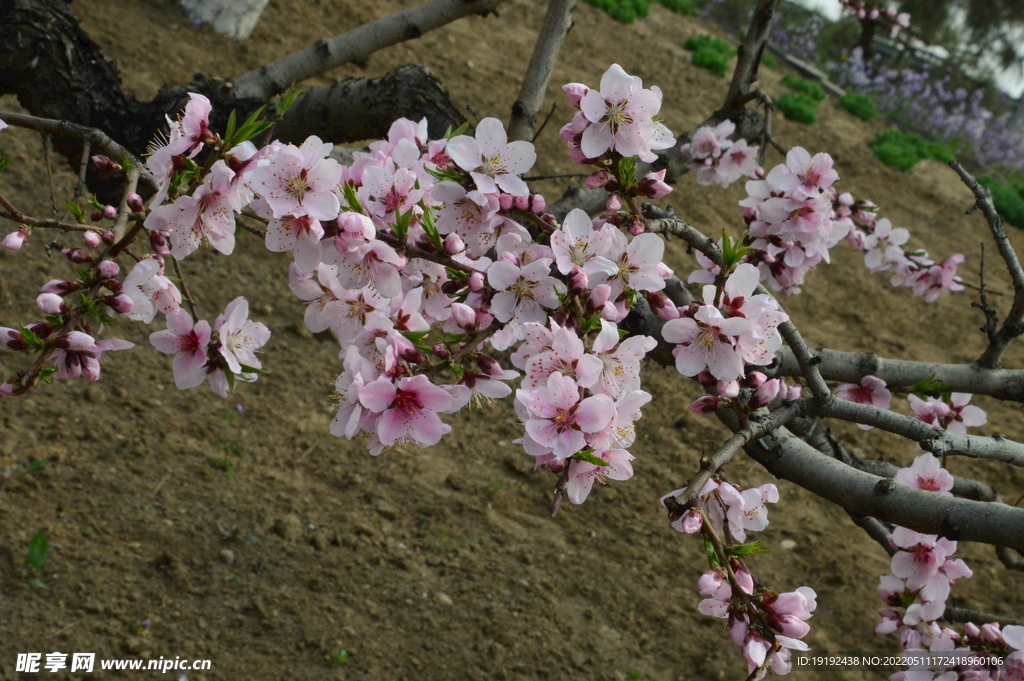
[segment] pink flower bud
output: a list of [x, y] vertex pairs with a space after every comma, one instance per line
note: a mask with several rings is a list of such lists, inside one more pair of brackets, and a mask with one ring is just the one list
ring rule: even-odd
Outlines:
[[9, 380], [0, 385], [0, 395], [7, 396], [12, 396], [16, 394], [13, 380]]
[[514, 205], [515, 200], [511, 195], [505, 194], [499, 194], [499, 206], [500, 210], [504, 211], [508, 211], [512, 209]]
[[455, 323], [461, 328], [465, 330], [470, 330], [476, 327], [477, 320], [476, 313], [472, 308], [465, 304], [456, 302], [451, 305], [451, 316]]
[[101, 237], [100, 234], [94, 231], [83, 232], [83, 241], [86, 247], [90, 248], [94, 248], [100, 245], [101, 241]]
[[504, 251], [499, 255], [499, 259], [505, 260], [517, 265], [518, 266], [519, 261], [518, 256], [514, 253], [508, 251]]
[[599, 170], [588, 177], [585, 182], [586, 186], [591, 189], [596, 189], [604, 186], [611, 178], [610, 172], [603, 170]]
[[716, 412], [722, 402], [720, 397], [709, 395], [705, 395], [692, 402], [688, 407], [690, 411], [699, 414], [710, 414]]
[[606, 210], [613, 212], [618, 211], [622, 209], [622, 200], [620, 194], [610, 194], [606, 201]]
[[[375, 227], [371, 219], [362, 214], [349, 211], [342, 212], [337, 221], [338, 226], [346, 236], [357, 236], [369, 240], [373, 239], [376, 233]], [[339, 252], [345, 252], [339, 248]]]
[[108, 157], [103, 155], [94, 155], [90, 159], [99, 171], [109, 172], [120, 168], [120, 165]]
[[92, 256], [83, 250], [81, 249], [62, 249], [61, 254], [70, 261], [77, 264], [83, 264], [92, 262]]
[[597, 310], [603, 308], [606, 302], [608, 302], [611, 292], [610, 286], [606, 284], [599, 284], [592, 289], [589, 297], [588, 298], [588, 308], [591, 310]]
[[416, 347], [407, 347], [399, 352], [399, 355], [402, 359], [411, 364], [421, 364], [426, 358]]
[[664, 169], [660, 171], [648, 173], [639, 183], [639, 190], [645, 196], [652, 199], [658, 199], [663, 197], [672, 192], [672, 187], [663, 181], [667, 170]]
[[40, 288], [42, 293], [50, 293], [62, 296], [78, 290], [78, 285], [68, 280], [59, 278], [50, 280]]
[[79, 352], [92, 350], [96, 347], [95, 339], [90, 335], [86, 333], [77, 331], [73, 331], [55, 339], [54, 343], [57, 347], [68, 350]]
[[438, 358], [443, 360], [447, 359], [451, 357], [451, 353], [448, 347], [443, 343], [438, 342], [434, 345], [432, 349], [432, 353]]
[[702, 517], [700, 513], [697, 509], [691, 509], [683, 516], [681, 525], [684, 532], [688, 534], [694, 534], [701, 530], [702, 524]]
[[165, 257], [169, 257], [171, 254], [166, 239], [161, 233], [155, 231], [149, 233], [149, 237], [151, 246], [156, 254]]
[[750, 388], [757, 388], [764, 384], [767, 379], [766, 375], [764, 373], [757, 371], [749, 371], [742, 381], [744, 386]]
[[115, 239], [113, 232], [107, 231], [103, 233], [101, 238], [103, 243], [109, 246], [114, 245]]
[[770, 379], [757, 388], [755, 392], [751, 397], [747, 404], [747, 409], [752, 410], [758, 409], [767, 405], [778, 396], [780, 383], [779, 379]]
[[876, 8], [877, 9], [872, 9], [869, 14], [869, 18], [873, 20], [878, 18], [879, 14], [879, 10]]
[[10, 233], [0, 242], [0, 246], [11, 251], [17, 251], [21, 249], [28, 237], [28, 232], [24, 229], [20, 229]]
[[979, 627], [972, 622], [965, 623], [965, 633], [967, 637], [972, 638], [979, 638], [981, 634]]
[[576, 266], [570, 273], [569, 279], [570, 283], [570, 293], [579, 294], [589, 289], [589, 279], [587, 274], [580, 267]]
[[483, 273], [479, 272], [472, 272], [468, 278], [470, 291], [478, 292], [484, 288], [485, 279]]
[[634, 218], [631, 222], [628, 230], [632, 236], [638, 236], [644, 232], [646, 228], [646, 224], [643, 220], [638, 218]]
[[705, 369], [699, 372], [695, 378], [699, 384], [706, 388], [717, 385], [717, 380], [714, 376], [708, 369]]
[[54, 330], [47, 322], [34, 322], [26, 325], [26, 328], [41, 339], [47, 338]]
[[784, 399], [787, 401], [794, 401], [800, 398], [802, 394], [803, 386], [798, 384], [788, 388], [785, 395]]
[[93, 222], [98, 222], [106, 218], [101, 211], [95, 211], [90, 214], [90, 220]]
[[529, 196], [528, 195], [524, 196], [515, 196], [515, 207], [520, 210], [524, 210], [524, 211], [529, 209]]
[[141, 196], [133, 192], [128, 194], [127, 199], [127, 207], [134, 213], [140, 213], [144, 212], [144, 206]]
[[987, 623], [981, 626], [981, 633], [982, 637], [991, 642], [996, 643], [1002, 643], [1003, 639], [999, 623]]
[[753, 179], [760, 180], [764, 178], [766, 174], [765, 168], [761, 167], [757, 167], [753, 173]]
[[23, 335], [20, 331], [10, 328], [4, 327], [0, 327], [0, 345], [14, 351], [23, 351], [28, 349], [29, 345], [24, 339]]
[[112, 308], [116, 312], [122, 314], [128, 314], [133, 308], [134, 304], [131, 298], [124, 294], [117, 294], [119, 295], [108, 296], [104, 298], [104, 302]]
[[112, 279], [118, 275], [120, 267], [114, 261], [108, 260], [104, 260], [99, 265], [97, 269], [97, 275], [101, 280]]
[[547, 206], [546, 200], [542, 194], [535, 194], [531, 196], [530, 203], [530, 210], [536, 214], [542, 214], [545, 210]]
[[103, 216], [107, 219], [114, 219], [117, 215], [117, 208], [111, 205], [105, 205], [102, 210]]
[[498, 361], [486, 355], [477, 355], [475, 362], [484, 374], [491, 376], [499, 376], [504, 373]]
[[573, 107], [579, 109], [581, 100], [589, 91], [589, 87], [581, 83], [570, 83], [562, 86], [563, 91], [565, 92], [570, 103]]
[[721, 396], [730, 399], [738, 396], [740, 388], [739, 386], [739, 382], [735, 380], [729, 381], [719, 381], [717, 384], [717, 390]]
[[62, 315], [67, 314], [70, 310], [61, 296], [53, 293], [42, 293], [37, 297], [36, 302], [38, 307], [43, 313], [51, 315]]
[[454, 255], [461, 253], [466, 250], [465, 243], [459, 235], [451, 232], [444, 240], [444, 246], [447, 253]]

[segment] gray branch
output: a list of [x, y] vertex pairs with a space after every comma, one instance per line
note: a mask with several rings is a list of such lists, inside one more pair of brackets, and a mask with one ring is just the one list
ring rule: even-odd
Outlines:
[[989, 190], [977, 182], [958, 162], [954, 161], [950, 165], [960, 176], [962, 180], [976, 197], [976, 202], [967, 212], [980, 209], [988, 222], [993, 238], [1010, 274], [1014, 289], [1014, 298], [1011, 308], [1001, 328], [990, 337], [990, 343], [976, 363], [983, 367], [993, 369], [1000, 367], [1003, 354], [1010, 343], [1024, 332], [1024, 271], [1004, 229], [1003, 220], [996, 210]]
[[512, 108], [512, 115], [508, 130], [509, 140], [531, 140], [535, 131], [539, 112], [543, 102], [549, 78], [564, 38], [572, 26], [571, 12], [577, 0], [550, 0], [536, 44], [517, 99]]
[[[855, 353], [816, 347], [814, 354], [820, 358], [819, 371], [826, 380], [859, 383], [864, 376], [872, 375], [884, 380], [889, 388], [905, 390], [932, 376], [938, 381], [949, 384], [953, 391], [987, 395], [1003, 400], [1024, 402], [1024, 370], [990, 369], [968, 364], [948, 364], [908, 361], [880, 357], [873, 353]], [[795, 356], [788, 348], [783, 347], [777, 354], [776, 362], [767, 373], [784, 376], [800, 376], [800, 368]]]
[[375, 51], [407, 40], [411, 40], [465, 16], [491, 12], [502, 0], [430, 0], [423, 4], [365, 24], [345, 33], [317, 42], [305, 49], [240, 76], [233, 81], [235, 97], [265, 100], [294, 84], [346, 63], [363, 59]]

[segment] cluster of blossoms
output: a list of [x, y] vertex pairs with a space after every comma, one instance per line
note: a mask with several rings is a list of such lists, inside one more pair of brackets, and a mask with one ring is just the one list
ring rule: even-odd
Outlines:
[[[957, 547], [956, 542], [934, 535], [922, 534], [896, 526], [889, 541], [896, 550], [891, 563], [892, 575], [882, 577], [877, 593], [886, 606], [878, 611], [882, 619], [875, 631], [883, 635], [897, 635], [902, 649], [913, 663], [908, 670], [894, 674], [891, 681], [954, 681], [962, 679], [1021, 681], [1024, 677], [1024, 626], [1007, 626], [1002, 628], [994, 622], [979, 627], [968, 622], [963, 635], [938, 623], [945, 611], [952, 584], [958, 579], [972, 577], [972, 572], [962, 560], [952, 557]], [[955, 481], [934, 455], [927, 453], [917, 457], [911, 466], [898, 471], [894, 480], [911, 487], [950, 496]], [[928, 653], [940, 653], [943, 660], [959, 662], [936, 666], [924, 663]], [[1002, 665], [993, 664], [993, 659], [1003, 659]]]
[[[673, 522], [674, 529], [689, 534], [702, 533], [714, 551], [709, 553], [710, 570], [704, 573], [698, 583], [699, 592], [706, 597], [697, 607], [702, 614], [726, 620], [730, 639], [741, 649], [753, 678], [762, 678], [769, 666], [776, 674], [785, 675], [791, 670], [791, 650], [805, 651], [810, 648], [802, 640], [809, 632], [807, 621], [816, 607], [816, 593], [810, 587], [800, 587], [793, 592], [777, 593], [770, 591], [754, 577], [742, 559], [760, 550], [760, 542], [746, 543], [746, 531], [761, 531], [768, 526], [766, 503], [776, 503], [780, 497], [774, 484], [742, 490], [719, 478], [711, 478], [702, 488], [695, 505]], [[685, 487], [663, 497], [662, 502], [686, 493]]]
[[697, 171], [696, 180], [699, 185], [707, 186], [713, 183], [725, 188], [742, 177], [756, 178], [763, 177], [763, 171], [757, 163], [758, 146], [749, 146], [745, 138], [733, 141], [728, 138], [735, 132], [735, 124], [731, 121], [727, 120], [714, 127], [706, 126], [696, 129], [689, 143], [682, 146], [679, 151], [691, 159], [691, 169]]
[[888, 218], [877, 219], [877, 207], [869, 201], [857, 200], [849, 193], [833, 195], [833, 208], [837, 223], [841, 221], [848, 227], [847, 240], [852, 247], [865, 253], [865, 264], [872, 273], [891, 274], [891, 286], [911, 288], [915, 296], [922, 297], [928, 302], [935, 302], [944, 291], [951, 292], [963, 290], [964, 286], [956, 274], [957, 266], [965, 260], [963, 254], [955, 254], [938, 263], [929, 259], [927, 252], [920, 250], [909, 252], [903, 249], [911, 234], [904, 228], [894, 228]]
[[895, 38], [901, 30], [909, 27], [910, 19], [910, 13], [900, 13], [894, 8], [886, 6], [882, 3], [872, 0], [839, 0], [841, 6], [853, 13], [858, 19], [875, 21], [881, 18], [887, 19], [891, 24], [890, 38]]

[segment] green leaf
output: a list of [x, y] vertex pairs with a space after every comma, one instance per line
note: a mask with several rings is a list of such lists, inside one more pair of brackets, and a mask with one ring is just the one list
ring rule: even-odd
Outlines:
[[399, 240], [404, 242], [406, 235], [411, 224], [414, 212], [411, 207], [407, 212], [396, 212], [395, 217], [395, 221], [392, 225], [395, 234]]
[[297, 87], [295, 83], [292, 83], [287, 90], [274, 101], [277, 118], [281, 118], [293, 105], [303, 90]]
[[457, 183], [461, 183], [463, 178], [458, 172], [453, 169], [445, 170], [436, 170], [424, 167], [425, 170], [436, 179], [440, 181], [452, 181]]
[[933, 373], [915, 385], [910, 389], [910, 393], [916, 395], [921, 398], [932, 397], [937, 397], [947, 402], [951, 397], [951, 384], [935, 380], [936, 374]]
[[247, 374], [269, 375], [269, 372], [261, 368], [258, 368], [242, 364], [240, 364], [241, 372]]
[[103, 211], [104, 205], [99, 202], [95, 195], [94, 195], [89, 198], [88, 203], [99, 211]]
[[730, 554], [741, 559], [756, 555], [763, 555], [771, 552], [763, 547], [764, 541], [754, 541], [730, 547], [728, 550]]
[[608, 466], [609, 462], [593, 454], [593, 450], [589, 448], [576, 453], [573, 457], [578, 460], [583, 461], [599, 466]]
[[237, 121], [236, 111], [232, 110], [229, 115], [225, 133], [225, 139], [228, 140], [232, 138], [236, 129]]
[[29, 540], [26, 561], [33, 567], [39, 569], [43, 565], [49, 549], [49, 543], [44, 531], [41, 530]]
[[355, 186], [349, 183], [344, 184], [346, 185], [342, 185], [342, 192], [350, 211], [362, 214], [366, 214], [361, 205]]
[[74, 217], [79, 224], [85, 224], [85, 213], [83, 209], [70, 199], [66, 199], [66, 208]]
[[123, 171], [127, 172], [135, 166], [126, 152], [122, 151], [121, 158], [121, 164]]
[[457, 381], [461, 381], [465, 373], [465, 367], [462, 365], [454, 362], [449, 364], [449, 366], [453, 372]]
[[19, 327], [24, 340], [28, 343], [31, 349], [36, 350], [41, 350], [45, 346], [44, 341], [37, 336], [34, 332], [22, 326], [23, 327]]
[[457, 129], [453, 130], [449, 127], [445, 134], [444, 139], [450, 139], [456, 136], [461, 135], [466, 133], [470, 126], [469, 120], [464, 122]]
[[721, 565], [719, 557], [712, 542], [706, 537], [704, 537], [704, 550], [707, 557], [711, 569], [720, 569]]
[[619, 162], [619, 178], [622, 189], [627, 190], [635, 184], [636, 176], [636, 158], [631, 156], [621, 158]]
[[47, 585], [41, 581], [37, 579], [28, 579], [25, 583], [32, 587], [40, 589], [48, 589]]
[[38, 374], [38, 379], [44, 383], [51, 384], [52, 376], [59, 371], [59, 367], [53, 366], [49, 366], [41, 368]]
[[439, 233], [435, 224], [431, 208], [421, 200], [419, 204], [423, 210], [423, 215], [420, 223], [425, 232], [436, 247], [441, 248], [444, 243]]
[[7, 168], [11, 161], [11, 159], [2, 153], [0, 153], [0, 173]]
[[723, 231], [722, 248], [722, 273], [729, 273], [740, 261], [744, 256], [753, 250], [748, 246], [742, 245], [742, 241], [733, 241], [728, 234]]

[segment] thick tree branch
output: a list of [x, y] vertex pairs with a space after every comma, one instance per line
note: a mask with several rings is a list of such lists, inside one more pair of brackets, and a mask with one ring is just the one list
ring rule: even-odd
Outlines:
[[577, 0], [550, 0], [539, 35], [518, 96], [512, 108], [512, 115], [508, 129], [509, 140], [531, 140], [534, 134], [540, 109], [543, 102], [549, 78], [564, 38], [572, 26], [571, 12]]
[[402, 117], [418, 120], [426, 116], [431, 139], [441, 139], [449, 127], [456, 128], [466, 120], [453, 103], [438, 79], [425, 67], [418, 65], [403, 65], [381, 78], [369, 79], [347, 79], [331, 86], [315, 89], [300, 96], [275, 129], [276, 136], [283, 141], [300, 143], [312, 134], [333, 142], [349, 142], [386, 137], [393, 121]]
[[266, 100], [288, 88], [293, 83], [297, 83], [346, 63], [362, 59], [382, 48], [418, 37], [458, 19], [473, 14], [485, 14], [493, 10], [502, 0], [430, 0], [423, 4], [368, 23], [332, 38], [318, 41], [307, 48], [240, 76], [233, 81], [235, 96], [239, 98]]
[[870, 516], [924, 533], [941, 535], [954, 540], [972, 541], [1024, 549], [1024, 510], [993, 502], [981, 502], [940, 495], [902, 485], [891, 480], [857, 470], [818, 452], [784, 427], [745, 448], [747, 452], [773, 474], [793, 482], [859, 516]]
[[[826, 380], [858, 383], [864, 376], [871, 375], [883, 379], [890, 389], [905, 390], [930, 377], [950, 385], [953, 391], [988, 395], [1003, 400], [1024, 402], [1024, 370], [990, 369], [964, 364], [947, 364], [909, 361], [880, 357], [873, 353], [855, 353], [816, 347], [813, 354], [820, 358], [818, 369]], [[776, 354], [776, 361], [766, 373], [777, 376], [800, 376], [800, 369], [793, 352], [784, 347]]]
[[1014, 286], [1014, 300], [1001, 328], [991, 336], [990, 343], [977, 362], [979, 366], [992, 369], [1000, 367], [1003, 354], [1010, 343], [1024, 332], [1024, 270], [1012, 245], [1005, 231], [1002, 218], [996, 210], [989, 190], [977, 182], [958, 162], [954, 161], [950, 165], [959, 175], [964, 183], [976, 197], [976, 202], [967, 213], [980, 208], [987, 221], [1000, 254], [1005, 262]]

